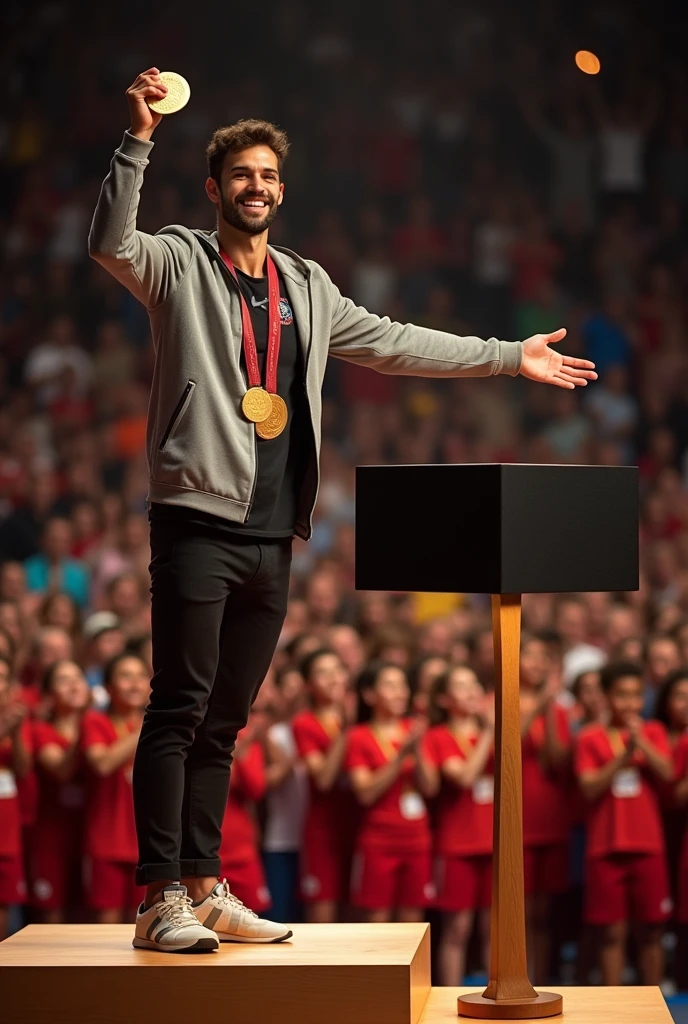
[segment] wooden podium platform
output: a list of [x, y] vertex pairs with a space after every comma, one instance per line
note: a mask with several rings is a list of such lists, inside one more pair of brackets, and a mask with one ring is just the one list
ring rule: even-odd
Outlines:
[[[672, 1024], [672, 1019], [659, 988], [647, 986], [637, 987], [556, 987], [563, 997], [564, 1013], [547, 1019], [555, 1024], [613, 1024], [617, 1021], [621, 1024]], [[457, 1017], [457, 998], [475, 989], [434, 987], [431, 991], [421, 1018], [421, 1024], [460, 1024], [469, 1020], [464, 1017]], [[526, 1018], [519, 1023], [526, 1024], [530, 1018]]]
[[132, 949], [132, 925], [30, 925], [0, 944], [0, 1019], [3, 1024], [146, 1024], [166, 1018], [184, 1024], [194, 1021], [219, 1021], [236, 1024], [418, 1024], [430, 990], [430, 933], [428, 924], [294, 925], [294, 941], [275, 945], [222, 944], [218, 953], [203, 955], [171, 955]]
[[[230, 1024], [459, 1024], [467, 1018], [457, 1017], [457, 998], [470, 989], [430, 987], [430, 934], [428, 924], [340, 925], [294, 925], [294, 942], [268, 946], [223, 944], [217, 954], [183, 956], [134, 950], [131, 945], [132, 927], [91, 925], [29, 926], [0, 944], [0, 1021], [4, 1024], [148, 1024], [164, 1017], [181, 1022], [216, 1020]], [[671, 1017], [658, 987], [563, 987], [564, 1014], [549, 1019], [567, 1024], [671, 1024]]]

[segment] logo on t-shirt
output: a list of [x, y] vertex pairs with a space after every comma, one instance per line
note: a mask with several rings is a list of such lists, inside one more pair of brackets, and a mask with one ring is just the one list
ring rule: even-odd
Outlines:
[[279, 302], [280, 322], [283, 326], [291, 325], [293, 321], [293, 315], [291, 307], [287, 299], [281, 297]]

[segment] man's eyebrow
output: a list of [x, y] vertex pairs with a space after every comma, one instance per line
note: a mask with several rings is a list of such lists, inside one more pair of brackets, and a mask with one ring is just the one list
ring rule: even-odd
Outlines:
[[[240, 170], [243, 171], [251, 171], [255, 169], [247, 165], [235, 165], [230, 168], [230, 173]], [[278, 174], [278, 170], [272, 167], [266, 166], [258, 169], [263, 173], [269, 173]]]

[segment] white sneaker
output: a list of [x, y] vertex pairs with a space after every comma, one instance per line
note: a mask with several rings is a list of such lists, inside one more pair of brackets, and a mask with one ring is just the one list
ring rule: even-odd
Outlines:
[[214, 932], [200, 924], [192, 910], [186, 887], [180, 884], [165, 886], [162, 891], [162, 899], [146, 910], [142, 903], [137, 913], [133, 944], [135, 948], [155, 950], [161, 952], [200, 952], [213, 951], [219, 949], [219, 942]]
[[221, 942], [267, 943], [277, 943], [292, 937], [292, 932], [285, 926], [260, 918], [231, 893], [227, 881], [223, 879], [204, 900], [197, 904], [192, 904], [192, 909], [198, 920], [207, 928], [211, 928]]

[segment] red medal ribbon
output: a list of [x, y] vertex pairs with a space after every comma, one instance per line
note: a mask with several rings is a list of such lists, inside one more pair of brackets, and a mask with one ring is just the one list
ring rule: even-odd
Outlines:
[[[281, 335], [281, 324], [279, 306], [279, 282], [278, 273], [272, 257], [267, 253], [268, 297], [268, 320], [269, 318], [266, 364], [266, 381], [265, 390], [271, 394], [277, 394], [277, 372]], [[236, 270], [231, 259], [221, 247], [219, 253], [224, 263], [236, 282], [239, 289], [242, 313], [242, 340], [247, 369], [249, 387], [261, 387], [261, 380], [255, 336], [250, 311], [240, 286]]]

